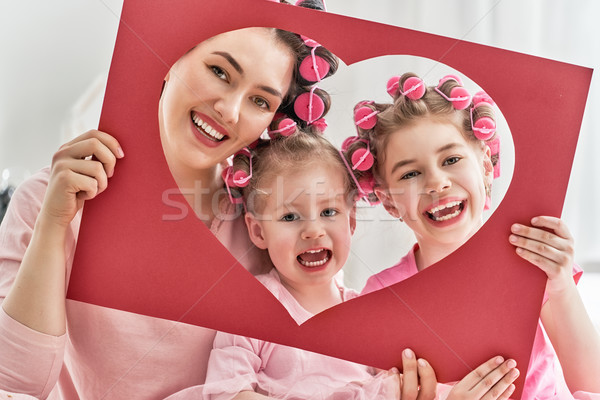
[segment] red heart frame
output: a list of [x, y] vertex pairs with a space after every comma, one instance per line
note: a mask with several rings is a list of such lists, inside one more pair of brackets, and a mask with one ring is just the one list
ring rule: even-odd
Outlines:
[[[560, 215], [591, 78], [590, 69], [453, 39], [376, 23], [264, 1], [208, 0], [125, 0], [99, 128], [115, 135], [128, 150], [102, 199], [86, 204], [76, 257], [68, 292], [70, 299], [203, 326], [303, 348], [383, 368], [399, 365], [401, 350], [409, 346], [434, 365], [440, 381], [457, 380], [494, 354], [515, 358], [520, 366], [528, 365], [545, 282], [545, 274], [516, 257], [507, 240], [510, 223], [527, 221], [534, 215]], [[177, 187], [165, 163], [157, 127], [157, 105], [162, 81], [171, 64], [198, 42], [222, 32], [252, 26], [272, 26], [302, 33], [322, 43], [349, 65], [366, 59], [393, 54], [407, 54], [438, 60], [466, 74], [493, 97], [511, 126], [515, 149], [515, 171], [508, 191], [498, 209], [475, 236], [455, 253], [409, 280], [332, 308], [297, 326], [281, 304], [237, 262], [200, 221], [191, 216], [176, 222], [162, 221], [162, 216], [173, 212], [161, 198], [166, 189]], [[517, 382], [517, 394], [521, 391], [524, 373]], [[211, 16], [198, 24], [198, 14]], [[211, 265], [211, 268], [193, 268], [199, 265]]]

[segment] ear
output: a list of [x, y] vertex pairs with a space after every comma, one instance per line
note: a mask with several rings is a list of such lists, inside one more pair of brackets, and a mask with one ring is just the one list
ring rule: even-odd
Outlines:
[[245, 214], [245, 220], [248, 231], [249, 236], [251, 240], [258, 248], [263, 249], [267, 249], [267, 244], [265, 239], [262, 225], [261, 221], [256, 218], [250, 211]]
[[351, 210], [349, 218], [351, 233], [353, 235], [355, 231], [356, 227], [356, 205], [354, 205]]
[[491, 159], [491, 150], [489, 146], [485, 145], [483, 150], [484, 152], [483, 157], [484, 179], [487, 185], [488, 183], [490, 186], [493, 180], [493, 174], [494, 170], [493, 165]]
[[392, 200], [386, 191], [379, 188], [375, 188], [375, 193], [378, 198], [381, 202], [387, 212], [395, 218], [400, 219], [401, 217], [399, 210], [397, 209]]

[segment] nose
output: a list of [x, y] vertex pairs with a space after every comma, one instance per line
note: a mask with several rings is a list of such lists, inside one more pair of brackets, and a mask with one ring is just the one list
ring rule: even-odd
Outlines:
[[302, 239], [306, 240], [317, 239], [325, 236], [325, 230], [323, 225], [319, 219], [314, 219], [305, 222], [302, 230], [301, 235]]
[[450, 188], [451, 186], [451, 182], [449, 178], [443, 171], [436, 170], [429, 173], [428, 172], [425, 190], [428, 194], [439, 193]]
[[240, 113], [242, 104], [243, 96], [242, 94], [236, 91], [232, 91], [227, 93], [223, 94], [215, 103], [214, 107], [215, 111], [219, 114], [223, 122], [227, 124], [236, 124], [239, 120]]

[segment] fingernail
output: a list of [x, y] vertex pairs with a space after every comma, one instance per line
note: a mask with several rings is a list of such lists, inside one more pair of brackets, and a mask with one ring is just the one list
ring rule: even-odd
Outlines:
[[516, 365], [516, 361], [512, 360], [510, 360], [507, 362], [507, 366], [512, 369], [513, 368], [515, 368], [517, 364]]
[[392, 367], [394, 368], [391, 368], [390, 372], [394, 374], [399, 374], [399, 371], [397, 367]]
[[405, 349], [404, 352], [404, 356], [409, 359], [412, 359], [414, 355], [414, 353], [409, 349]]
[[517, 378], [519, 376], [520, 372], [518, 369], [514, 369], [516, 370], [512, 370], [510, 374], [511, 378]]
[[519, 232], [521, 229], [520, 225], [516, 224], [513, 224], [512, 227], [511, 226], [513, 232]]
[[124, 157], [124, 153], [121, 147], [119, 147], [118, 146], [117, 151], [118, 158], [122, 158]]
[[427, 362], [423, 359], [418, 359], [418, 365], [421, 367], [425, 367], [427, 366]]
[[501, 364], [504, 360], [502, 356], [499, 356], [494, 359], [496, 360], [494, 360], [497, 365]]
[[531, 220], [532, 224], [536, 224], [539, 220], [539, 218], [537, 217], [535, 217]]
[[513, 235], [510, 235], [509, 239], [511, 243], [516, 243], [518, 239], [517, 236]]

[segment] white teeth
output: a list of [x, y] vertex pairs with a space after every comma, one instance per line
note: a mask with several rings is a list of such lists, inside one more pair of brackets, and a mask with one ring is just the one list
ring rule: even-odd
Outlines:
[[433, 208], [428, 211], [429, 213], [433, 214], [446, 208], [449, 208], [457, 206], [461, 204], [461, 201], [453, 201], [455, 202], [451, 202], [444, 205], [441, 205], [437, 207]]
[[321, 250], [311, 250], [305, 252], [307, 253], [315, 254], [323, 251], [324, 251], [324, 249], [319, 249]]
[[305, 266], [310, 267], [315, 267], [323, 265], [327, 262], [329, 261], [329, 257], [326, 257], [326, 258], [320, 261], [310, 262], [306, 262], [302, 260], [299, 260], [300, 263]]
[[435, 220], [438, 221], [444, 221], [448, 220], [457, 216], [461, 213], [461, 210], [459, 209], [457, 210], [451, 214], [438, 218], [434, 217]]
[[200, 130], [200, 129], [209, 136], [213, 138], [218, 141], [219, 140], [223, 139], [224, 135], [220, 133], [207, 123], [202, 120], [194, 113], [192, 113], [192, 119], [197, 128]]

